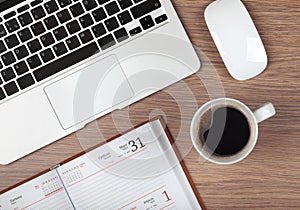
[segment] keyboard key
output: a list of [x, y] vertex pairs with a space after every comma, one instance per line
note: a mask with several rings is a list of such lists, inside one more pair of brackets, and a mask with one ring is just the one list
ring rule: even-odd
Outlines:
[[27, 59], [27, 61], [29, 65], [30, 68], [33, 69], [41, 65], [42, 64], [40, 59], [39, 59], [38, 55], [35, 55]]
[[12, 68], [10, 67], [2, 71], [1, 72], [2, 77], [5, 82], [7, 82], [15, 78], [16, 76]]
[[23, 45], [24, 46], [21, 46], [15, 49], [14, 50], [16, 56], [19, 60], [24, 58], [29, 55], [27, 48]]
[[16, 60], [12, 52], [7, 52], [7, 53], [1, 56], [2, 60], [4, 64], [5, 65], [7, 66], [15, 62]]
[[133, 4], [131, 0], [118, 0], [120, 6], [123, 10], [129, 7]]
[[32, 18], [29, 12], [27, 12], [23, 14], [18, 17], [19, 22], [20, 22], [23, 27], [33, 22]]
[[43, 0], [36, 0], [32, 2], [31, 3], [32, 8], [33, 7], [41, 3], [42, 3]]
[[79, 36], [83, 44], [84, 44], [94, 39], [93, 38], [93, 37], [90, 31], [91, 30], [87, 30], [85, 31], [80, 33]]
[[0, 25], [0, 38], [4, 37], [6, 34], [7, 34], [5, 29], [3, 25]]
[[34, 53], [42, 49], [42, 47], [38, 39], [36, 39], [34, 40], [29, 42], [27, 45], [31, 53]]
[[23, 6], [18, 9], [17, 10], [18, 13], [21, 13], [29, 9], [29, 5], [24, 5], [26, 6]]
[[84, 13], [84, 10], [81, 4], [79, 3], [76, 4], [70, 7], [70, 10], [74, 18], [75, 17], [76, 17]]
[[58, 2], [61, 7], [62, 8], [67, 6], [68, 5], [72, 3], [71, 0], [58, 0]]
[[62, 11], [57, 13], [57, 16], [61, 24], [62, 24], [70, 20], [71, 18], [71, 16], [68, 10], [66, 9]]
[[47, 29], [49, 30], [54, 28], [59, 25], [58, 24], [58, 23], [54, 15], [52, 16], [51, 16], [45, 19], [44, 22], [46, 26]]
[[78, 36], [74, 36], [66, 40], [66, 42], [70, 50], [72, 50], [79, 47], [80, 45], [80, 43], [77, 37]]
[[16, 12], [14, 11], [11, 12], [3, 16], [5, 18], [3, 19], [7, 19], [6, 20], [11, 18], [12, 17], [16, 15]]
[[62, 41], [61, 43], [54, 45], [53, 49], [56, 55], [56, 56], [60, 56], [66, 53], [67, 53], [67, 49], [64, 43]]
[[160, 16], [156, 18], [155, 17], [155, 22], [158, 24], [163, 22], [167, 20], [168, 18], [166, 14], [164, 14]]
[[99, 39], [98, 42], [102, 50], [105, 50], [115, 45], [116, 43], [112, 35], [110, 34], [108, 34], [108, 35], [104, 37]]
[[118, 18], [120, 23], [123, 25], [124, 25], [132, 21], [132, 18], [129, 12], [127, 11], [125, 11], [117, 15]]
[[66, 29], [62, 26], [58, 28], [53, 31], [55, 37], [57, 41], [59, 41], [68, 36]]
[[92, 28], [93, 34], [94, 32], [95, 37], [99, 37], [105, 34], [106, 34], [106, 30], [103, 24], [101, 23], [99, 23], [99, 24], [93, 27]]
[[2, 88], [0, 88], [0, 100], [2, 100], [6, 97], [4, 91], [3, 92]]
[[161, 4], [159, 0], [147, 0], [135, 6], [130, 9], [132, 14], [135, 19], [139, 18], [161, 7]]
[[98, 0], [98, 3], [101, 5], [111, 0]]
[[97, 2], [96, 4], [95, 0], [84, 0], [83, 3], [86, 10], [88, 11], [95, 8], [97, 6]]
[[107, 16], [103, 8], [101, 8], [103, 7], [99, 8], [93, 11], [92, 14], [95, 20], [96, 21], [98, 22], [106, 18]]
[[109, 16], [113, 15], [120, 11], [120, 10], [116, 2], [114, 1], [110, 3], [105, 5], [105, 8]]
[[5, 38], [5, 41], [9, 49], [10, 49], [20, 44], [20, 43], [16, 35], [14, 34], [11, 35]]
[[2, 53], [6, 51], [7, 50], [6, 46], [5, 46], [3, 41], [1, 39], [0, 42], [0, 53]]
[[5, 85], [4, 86], [5, 91], [8, 96], [10, 96], [18, 92], [19, 91], [17, 86], [15, 82], [13, 81]]
[[142, 31], [141, 27], [137, 27], [129, 31], [130, 35], [133, 36], [134, 36], [142, 32]]
[[[3, 67], [2, 63], [0, 61], [0, 69], [4, 68]], [[0, 84], [1, 86], [2, 82], [0, 79]]]
[[35, 20], [38, 20], [42, 18], [46, 15], [44, 10], [42, 6], [38, 6], [40, 7], [37, 7], [31, 10], [31, 12]]
[[106, 29], [107, 27], [108, 31], [111, 31], [119, 27], [119, 24], [116, 18], [114, 17], [111, 18], [105, 21]]
[[33, 37], [29, 29], [27, 28], [24, 29], [18, 32], [18, 35], [21, 41], [24, 42], [25, 42], [31, 39], [32, 37], [33, 39]]
[[66, 25], [67, 28], [70, 34], [73, 34], [79, 31], [80, 29], [80, 27], [77, 21], [78, 20], [75, 20], [71, 22]]
[[35, 23], [35, 24], [31, 26], [31, 28], [35, 36], [37, 36], [45, 32], [46, 31], [44, 26], [43, 26], [42, 22], [37, 22], [39, 23]]
[[31, 74], [28, 74], [24, 76], [17, 79], [17, 82], [21, 90], [25, 89], [26, 88], [27, 88], [35, 83], [33, 78]]
[[85, 28], [93, 24], [94, 23], [92, 18], [90, 14], [87, 14], [79, 18], [79, 20], [83, 28]]
[[14, 68], [17, 74], [20, 75], [21, 75], [29, 71], [29, 70], [26, 63], [24, 62], [26, 61], [22, 61], [14, 65]]
[[43, 51], [40, 53], [40, 55], [44, 63], [48, 62], [54, 59], [55, 58], [53, 53], [51, 49], [47, 49]]
[[46, 2], [44, 5], [44, 6], [48, 14], [51, 14], [59, 9], [57, 3], [56, 4], [55, 0], [53, 0]]
[[148, 16], [146, 16], [140, 19], [140, 22], [144, 30], [146, 30], [154, 26], [155, 24], [153, 20], [149, 14]]
[[115, 37], [119, 43], [120, 42], [121, 42], [129, 38], [127, 31], [126, 32], [125, 28], [122, 28], [114, 32]]
[[16, 18], [12, 19], [5, 23], [7, 29], [10, 33], [15, 31], [19, 29], [20, 27], [16, 19], [14, 19]]
[[65, 56], [64, 56], [57, 60], [45, 66], [44, 66], [37, 70], [33, 72], [34, 76], [37, 81], [41, 81], [65, 69], [73, 65], [90, 57], [99, 51], [99, 50], [95, 42], [93, 42], [89, 44]]
[[42, 43], [44, 47], [47, 47], [55, 42], [55, 41], [52, 34], [50, 32], [46, 34], [41, 36], [41, 38], [40, 38]]

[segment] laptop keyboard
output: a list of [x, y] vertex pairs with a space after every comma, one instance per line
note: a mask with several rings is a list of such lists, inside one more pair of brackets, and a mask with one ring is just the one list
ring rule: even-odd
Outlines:
[[113, 47], [117, 46], [133, 39], [139, 34], [145, 33], [169, 20], [162, 6], [160, 0], [53, 0], [48, 1], [36, 0], [29, 4], [21, 7], [14, 11], [4, 15], [0, 20], [0, 101], [29, 88], [75, 64], [84, 60], [95, 54], [108, 51]]

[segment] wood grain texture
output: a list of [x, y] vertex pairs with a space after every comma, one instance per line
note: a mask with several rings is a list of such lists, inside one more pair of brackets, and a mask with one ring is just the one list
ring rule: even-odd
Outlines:
[[[299, 0], [243, 0], [250, 13], [264, 42], [269, 58], [269, 64], [267, 70], [259, 76], [249, 81], [239, 82], [231, 78], [227, 72], [206, 27], [203, 15], [206, 6], [213, 1], [203, 0], [173, 0], [174, 5], [195, 47], [198, 51], [203, 64], [200, 72], [149, 97], [123, 110], [120, 110], [108, 115], [89, 125], [84, 129], [75, 133], [7, 166], [0, 166], [0, 190], [4, 189], [33, 175], [99, 142], [99, 135], [103, 139], [108, 138], [129, 127], [140, 123], [158, 114], [163, 114], [193, 179], [207, 209], [300, 209], [300, 105], [300, 11]], [[189, 126], [194, 112], [200, 106], [211, 98], [225, 96], [240, 100], [253, 108], [265, 102], [272, 102], [277, 110], [277, 116], [259, 125], [259, 139], [254, 151], [242, 162], [228, 166], [220, 166], [204, 161], [192, 147], [189, 135]]]

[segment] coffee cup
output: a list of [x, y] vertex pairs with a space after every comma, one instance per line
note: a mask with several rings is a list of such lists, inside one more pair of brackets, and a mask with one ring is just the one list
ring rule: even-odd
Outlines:
[[241, 102], [237, 100], [229, 98], [219, 98], [208, 102], [199, 109], [196, 112], [192, 120], [190, 130], [191, 139], [195, 148], [202, 157], [211, 162], [218, 164], [232, 164], [241, 161], [249, 155], [255, 146], [258, 138], [258, 123], [259, 123], [268, 119], [275, 115], [276, 111], [272, 103], [267, 103], [253, 110]]

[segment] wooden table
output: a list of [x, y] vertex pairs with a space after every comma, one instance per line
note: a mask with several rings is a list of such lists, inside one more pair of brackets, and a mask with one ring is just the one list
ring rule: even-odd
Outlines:
[[[123, 110], [117, 111], [100, 119], [79, 132], [75, 133], [7, 166], [0, 166], [0, 190], [28, 178], [45, 169], [50, 167], [92, 145], [99, 139], [99, 133], [106, 139], [118, 133], [117, 128], [121, 130], [126, 128], [128, 117], [133, 126], [159, 114], [163, 114], [167, 121], [169, 129], [179, 145], [180, 151], [207, 209], [300, 209], [300, 203], [300, 83], [300, 8], [298, 0], [243, 0], [256, 24], [265, 45], [269, 59], [268, 69], [261, 75], [249, 81], [239, 82], [230, 77], [225, 68], [207, 29], [203, 15], [205, 7], [212, 1], [204, 0], [172, 0], [192, 41], [199, 52], [203, 65], [200, 72]], [[259, 126], [260, 132], [258, 142], [253, 152], [242, 162], [228, 166], [221, 166], [204, 161], [192, 147], [188, 132], [190, 121], [196, 109], [211, 98], [223, 96], [222, 91], [213, 85], [220, 81], [226, 97], [231, 97], [242, 101], [252, 108], [269, 101], [273, 103], [277, 110], [277, 115]]]

